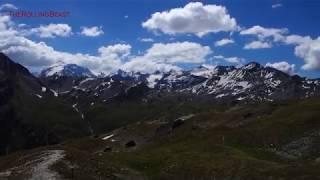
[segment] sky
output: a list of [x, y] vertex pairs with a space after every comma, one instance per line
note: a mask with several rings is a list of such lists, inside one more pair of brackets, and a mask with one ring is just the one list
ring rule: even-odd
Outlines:
[[[59, 63], [72, 63], [87, 67], [97, 74], [102, 72], [106, 74], [122, 69], [128, 71], [139, 71], [143, 72], [166, 71], [173, 69], [189, 69], [204, 64], [241, 66], [252, 61], [256, 61], [265, 66], [271, 66], [292, 75], [296, 74], [312, 78], [320, 78], [320, 19], [320, 1], [314, 0], [228, 0], [196, 1], [174, 0], [57, 0], [27, 0], [0, 0], [0, 51], [5, 53], [15, 61], [24, 65], [34, 72]], [[64, 17], [49, 17], [38, 15], [45, 12], [54, 12]], [[25, 12], [32, 13], [33, 17], [19, 16], [19, 12]]]

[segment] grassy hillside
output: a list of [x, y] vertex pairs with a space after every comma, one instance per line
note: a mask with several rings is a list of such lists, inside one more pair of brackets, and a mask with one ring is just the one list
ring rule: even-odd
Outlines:
[[159, 101], [145, 103], [137, 102], [117, 102], [109, 104], [97, 104], [90, 106], [85, 114], [86, 117], [90, 122], [96, 134], [106, 133], [107, 132], [127, 125], [139, 121], [147, 121], [157, 119], [173, 119], [186, 114], [203, 112], [216, 106], [206, 101], [191, 102], [185, 101], [178, 101], [175, 99], [171, 99], [167, 98], [167, 99]]
[[82, 120], [81, 117], [71, 106], [64, 103], [60, 100], [54, 97], [46, 96], [42, 98], [39, 98], [32, 94], [29, 94], [24, 91], [17, 90], [8, 105], [11, 109], [12, 116], [2, 120], [7, 122], [4, 126], [8, 132], [7, 137], [1, 137], [8, 141], [7, 151], [13, 151], [17, 149], [32, 148], [41, 145], [45, 145], [57, 143], [67, 138], [72, 138], [89, 135], [87, 123]]
[[[181, 122], [174, 117], [166, 116], [162, 110], [162, 116], [148, 120], [143, 116], [141, 121], [134, 122], [98, 137], [87, 137], [67, 141], [58, 147], [51, 147], [65, 150], [65, 157], [51, 167], [67, 179], [175, 179], [241, 179], [245, 180], [256, 179], [320, 179], [320, 98], [311, 99], [269, 103], [257, 105], [239, 105], [231, 107], [212, 107], [202, 111], [189, 111], [186, 105], [177, 115], [194, 113], [194, 116]], [[3, 163], [10, 158], [14, 162], [16, 154], [0, 159], [0, 171], [8, 168]], [[111, 138], [105, 140], [101, 138], [114, 134]], [[136, 145], [128, 146], [129, 141], [134, 141]], [[126, 116], [115, 113], [115, 117]], [[134, 105], [127, 105], [132, 111]], [[168, 111], [168, 112], [178, 112], [178, 110]], [[130, 119], [130, 113], [125, 117]], [[133, 118], [138, 117], [131, 114]]]
[[[122, 172], [127, 175], [134, 172], [139, 172], [140, 178], [155, 179], [283, 179], [320, 179], [319, 167], [320, 145], [320, 102], [319, 98], [303, 100], [280, 102], [255, 105], [238, 106], [226, 109], [213, 108], [205, 112], [198, 113], [193, 118], [186, 120], [184, 124], [165, 134], [158, 135], [157, 131], [161, 125], [150, 124], [146, 122], [134, 123], [125, 128], [112, 132], [116, 135], [112, 138], [119, 141], [112, 142], [89, 138], [75, 141], [67, 145], [68, 158], [73, 156], [73, 161], [80, 165], [78, 170], [93, 177], [98, 172], [103, 171], [102, 167], [113, 167], [115, 172], [124, 166], [133, 172]], [[131, 150], [125, 147], [125, 143], [131, 139], [141, 143]], [[96, 158], [98, 162], [88, 162], [84, 159]], [[101, 152], [107, 147], [112, 148], [111, 152]], [[89, 168], [82, 168], [89, 166], [93, 169], [91, 173]], [[109, 176], [115, 173], [109, 170]], [[143, 136], [147, 141], [140, 141]]]

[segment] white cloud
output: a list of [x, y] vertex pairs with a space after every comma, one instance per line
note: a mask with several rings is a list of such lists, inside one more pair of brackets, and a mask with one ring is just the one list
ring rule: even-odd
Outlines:
[[223, 31], [227, 32], [230, 31], [234, 31], [238, 29], [237, 24], [235, 18], [233, 18], [228, 14], [227, 10], [224, 6], [214, 5], [204, 5], [200, 2], [191, 2], [182, 8], [175, 8], [168, 11], [158, 12], [152, 14], [151, 18], [141, 24], [143, 27], [154, 31], [158, 30], [164, 33], [168, 34], [173, 35], [181, 33], [187, 33], [194, 34], [200, 37], [205, 35], [209, 33], [215, 33]]
[[12, 23], [10, 17], [8, 16], [1, 16], [0, 14], [0, 29], [1, 33], [3, 33], [7, 31], [11, 30], [13, 29], [9, 28], [10, 27]]
[[162, 71], [167, 71], [173, 69], [180, 69], [176, 64], [186, 63], [195, 64], [199, 63], [203, 63], [207, 60], [205, 58], [212, 53], [211, 49], [207, 46], [203, 46], [199, 44], [191, 42], [177, 42], [173, 43], [164, 44], [160, 43], [155, 43], [152, 47], [148, 49], [144, 55], [135, 57], [128, 62], [124, 64], [123, 69], [126, 70], [148, 72], [153, 72], [157, 70]]
[[226, 60], [226, 61], [230, 63], [238, 64], [242, 64], [245, 60], [243, 58], [235, 57], [228, 57], [224, 59]]
[[94, 37], [104, 34], [104, 30], [103, 32], [101, 25], [100, 27], [96, 26], [90, 27], [83, 27], [85, 26], [81, 27], [81, 31], [80, 34], [87, 36]]
[[225, 57], [221, 55], [217, 55], [212, 57], [215, 59], [224, 59]]
[[273, 4], [272, 7], [273, 9], [282, 7], [282, 4], [280, 3], [276, 3], [278, 4]]
[[124, 18], [127, 19], [130, 17], [127, 15], [125, 15]]
[[148, 49], [146, 54], [145, 55], [147, 58], [157, 62], [172, 63], [201, 63], [205, 62], [205, 57], [211, 53], [212, 53], [211, 49], [207, 46], [203, 46], [197, 43], [189, 42], [177, 42], [173, 43], [170, 43], [166, 44], [160, 43], [156, 43], [149, 49]]
[[304, 42], [295, 47], [295, 55], [303, 59], [305, 63], [302, 67], [302, 69], [307, 70], [320, 70], [320, 37], [317, 37], [319, 38], [313, 40]]
[[24, 37], [18, 36], [12, 36], [5, 39], [1, 38], [0, 42], [4, 45], [0, 45], [0, 50], [8, 55], [17, 62], [22, 64], [26, 66], [39, 67], [44, 67], [49, 66], [59, 61], [67, 63], [72, 63], [88, 67], [97, 73], [101, 71], [104, 72], [110, 72], [115, 69], [121, 65], [120, 56], [118, 56], [113, 53], [106, 55], [101, 50], [99, 56], [93, 56], [79, 53], [73, 54], [65, 52], [57, 51], [43, 42], [36, 43]]
[[0, 7], [0, 10], [17, 10], [18, 9], [15, 5], [8, 3], [4, 4], [3, 3]]
[[140, 41], [143, 42], [153, 42], [155, 41], [151, 38], [141, 38]]
[[[65, 52], [58, 51], [43, 42], [36, 43], [23, 37], [15, 37], [11, 36], [13, 37], [8, 38], [4, 46], [0, 46], [0, 50], [8, 55], [17, 62], [30, 67], [46, 67], [59, 62], [69, 63], [76, 64], [87, 67], [97, 74], [103, 72], [107, 74], [116, 70], [122, 65], [122, 60], [129, 54], [128, 49], [125, 50], [123, 46], [127, 46], [118, 44], [99, 48], [99, 54], [95, 56], [79, 53], [74, 54]], [[128, 46], [129, 50], [132, 47]], [[1, 40], [1, 45], [3, 40]]]
[[264, 28], [260, 26], [254, 26], [254, 27], [244, 30], [239, 33], [242, 35], [253, 35], [257, 36], [260, 41], [255, 41], [245, 45], [244, 49], [270, 48], [272, 45], [268, 38], [270, 38], [274, 42], [280, 42], [289, 45], [295, 45], [295, 49], [294, 52], [296, 56], [302, 58], [305, 64], [302, 67], [302, 69], [307, 70], [320, 70], [320, 37], [313, 39], [309, 36], [291, 35], [287, 35], [288, 30], [283, 28], [282, 29], [270, 28]]
[[215, 42], [215, 46], [223, 46], [229, 44], [233, 44], [234, 42], [234, 40], [225, 38], [223, 39], [222, 39], [218, 41]]
[[284, 43], [288, 44], [292, 44], [297, 45], [310, 42], [312, 41], [312, 38], [310, 36], [306, 36], [302, 37], [304, 36], [294, 35], [289, 35], [288, 37], [287, 35], [284, 41]]
[[167, 72], [171, 70], [180, 70], [181, 68], [175, 65], [158, 62], [153, 62], [155, 61], [150, 60], [143, 56], [139, 56], [132, 59], [128, 62], [124, 64], [124, 65], [120, 68], [126, 71], [142, 72], [147, 73], [151, 73], [157, 71], [163, 72]]
[[286, 44], [291, 45], [295, 45], [295, 47], [294, 52], [296, 56], [301, 58], [304, 60], [304, 64], [301, 69], [308, 70], [320, 70], [320, 37], [316, 38], [318, 39], [313, 39], [309, 36], [291, 35], [288, 36], [287, 35], [283, 42]]
[[245, 44], [244, 49], [258, 49], [269, 48], [273, 47], [271, 46], [273, 45], [267, 42], [258, 41], [255, 41], [251, 42], [247, 44]]
[[266, 39], [267, 38], [272, 38], [272, 40], [276, 42], [283, 41], [285, 37], [283, 36], [288, 33], [288, 30], [284, 28], [280, 29], [274, 28], [265, 28], [257, 25], [247, 29], [242, 30], [240, 33], [240, 35], [253, 35], [258, 37], [261, 41]]
[[225, 57], [221, 55], [216, 55], [218, 56], [213, 56], [214, 60], [215, 59], [223, 60], [229, 63], [240, 65], [244, 63], [245, 61], [245, 59], [244, 58], [236, 57]]
[[40, 37], [44, 38], [48, 38], [63, 37], [67, 37], [71, 35], [72, 33], [72, 28], [67, 24], [52, 24], [52, 23], [48, 25], [40, 25], [40, 27], [36, 28], [32, 28], [30, 31], [31, 34], [35, 34], [39, 36]]
[[59, 51], [48, 45], [44, 42], [35, 42], [25, 37], [14, 28], [14, 25], [9, 16], [0, 16], [0, 51], [5, 53], [15, 61], [23, 65], [39, 69], [44, 68], [59, 62], [63, 62], [67, 64], [73, 63], [82, 66], [87, 67], [97, 74], [101, 72], [107, 74], [115, 71], [121, 68], [121, 69], [146, 72], [152, 72], [157, 70], [162, 71], [168, 71], [172, 69], [180, 69], [177, 64], [184, 63], [204, 63], [206, 56], [212, 52], [208, 46], [203, 46], [199, 44], [190, 42], [179, 42], [164, 44], [158, 43], [154, 44], [143, 54], [135, 57], [131, 55], [131, 46], [127, 44], [117, 44], [99, 47], [97, 55], [93, 55], [78, 53], [71, 53]]
[[11, 58], [15, 61], [25, 66], [32, 67], [37, 69], [46, 67], [56, 63], [60, 61], [68, 64], [71, 63], [76, 64], [90, 68], [95, 73], [105, 72], [106, 74], [116, 70], [122, 65], [122, 62], [130, 53], [131, 46], [122, 44], [118, 44], [99, 48], [98, 51], [98, 55], [95, 56], [86, 54], [78, 53], [73, 54], [66, 52], [58, 51], [44, 42], [36, 42], [29, 39], [23, 36], [24, 34], [19, 32], [15, 28], [15, 24], [11, 20], [9, 16], [0, 16], [0, 51], [5, 53]]
[[125, 57], [129, 55], [132, 47], [130, 45], [126, 44], [117, 44], [115, 45], [109, 46], [105, 47], [105, 46], [99, 48], [98, 51], [101, 55], [102, 56], [112, 58], [121, 58]]
[[[21, 33], [20, 25], [14, 23], [9, 16], [0, 14], [0, 51], [6, 53], [17, 62], [30, 67], [36, 67], [40, 68], [49, 66], [59, 61], [76, 64], [90, 68], [95, 73], [103, 72], [107, 74], [121, 68], [129, 70], [138, 70], [151, 72], [156, 70], [165, 71], [172, 69], [179, 69], [179, 65], [185, 63], [201, 63], [205, 62], [207, 55], [211, 54], [212, 50], [207, 46], [203, 46], [197, 43], [189, 42], [178, 42], [165, 44], [161, 43], [155, 43], [144, 53], [134, 57], [130, 54], [131, 46], [126, 44], [116, 44], [102, 47], [97, 50], [97, 55], [93, 55], [78, 53], [71, 53], [59, 51], [50, 46], [44, 42], [37, 42], [27, 38], [25, 33]], [[242, 31], [242, 34], [256, 35], [260, 41], [254, 45], [251, 41], [250, 48], [265, 47], [271, 47], [270, 39], [295, 46], [295, 55], [303, 59], [305, 63], [302, 68], [306, 70], [320, 70], [320, 37], [313, 39], [308, 36], [290, 35], [286, 37], [287, 29], [282, 29], [266, 28], [252, 28]], [[43, 25], [38, 28], [29, 29], [32, 33], [36, 33], [41, 37], [45, 37], [68, 36], [72, 34], [71, 28], [66, 24], [50, 24], [46, 26]], [[245, 61], [243, 58], [233, 57], [222, 57], [219, 58], [231, 63], [241, 63]]]
[[295, 64], [289, 64], [288, 62], [284, 61], [279, 61], [281, 62], [269, 63], [269, 61], [266, 65], [266, 67], [271, 67], [281, 71], [290, 75], [294, 75], [295, 73]]

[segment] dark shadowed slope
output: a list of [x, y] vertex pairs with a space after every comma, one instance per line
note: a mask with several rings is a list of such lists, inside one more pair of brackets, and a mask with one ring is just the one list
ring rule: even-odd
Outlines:
[[68, 136], [69, 137], [83, 135], [87, 134], [87, 130], [86, 123], [82, 121], [81, 117], [69, 105], [65, 105], [62, 101], [57, 98], [57, 93], [44, 85], [25, 68], [19, 64], [13, 62], [8, 57], [1, 53], [0, 56], [0, 112], [1, 133], [0, 138], [0, 149], [1, 155], [16, 149], [29, 148], [41, 145], [56, 143]]

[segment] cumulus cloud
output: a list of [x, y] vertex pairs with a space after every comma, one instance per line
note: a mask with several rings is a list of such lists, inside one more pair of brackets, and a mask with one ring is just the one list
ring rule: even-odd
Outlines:
[[139, 56], [132, 59], [128, 62], [124, 64], [121, 68], [122, 69], [126, 71], [141, 72], [147, 73], [151, 73], [157, 71], [163, 72], [167, 72], [171, 70], [180, 70], [181, 68], [177, 66], [172, 64], [168, 64], [159, 62], [155, 62], [150, 60], [143, 56]]
[[160, 43], [156, 43], [149, 49], [148, 49], [146, 54], [145, 55], [148, 59], [152, 59], [154, 61], [168, 63], [202, 63], [205, 61], [205, 57], [211, 53], [212, 53], [211, 49], [207, 46], [203, 46], [197, 43], [189, 42], [176, 42], [174, 43], [170, 43], [166, 44]]
[[1, 33], [0, 35], [4, 35], [2, 34], [10, 31], [14, 31], [15, 30], [9, 27], [13, 24], [12, 23], [11, 20], [9, 16], [1, 16], [0, 14], [0, 29]]
[[190, 2], [185, 6], [181, 8], [175, 8], [168, 11], [158, 12], [152, 14], [151, 18], [141, 24], [143, 27], [154, 31], [160, 31], [166, 34], [175, 35], [175, 34], [186, 33], [194, 34], [201, 37], [209, 33], [215, 33], [223, 31], [227, 32], [237, 30], [237, 25], [236, 20], [229, 15], [227, 10], [224, 6], [214, 5], [204, 5], [200, 2]]
[[309, 36], [292, 35], [291, 35], [288, 36], [287, 35], [284, 41], [284, 43], [288, 44], [292, 44], [297, 45], [307, 43], [312, 41], [312, 38]]
[[[212, 53], [211, 47], [192, 42], [155, 43], [148, 49], [137, 56], [131, 54], [131, 46], [127, 44], [118, 44], [103, 46], [98, 49], [96, 55], [92, 55], [80, 53], [71, 53], [59, 51], [44, 42], [33, 41], [23, 33], [21, 33], [21, 27], [13, 22], [9, 16], [0, 14], [0, 51], [6, 53], [17, 62], [26, 66], [39, 67], [47, 67], [59, 61], [76, 64], [90, 68], [93, 72], [98, 73], [103, 72], [107, 74], [121, 68], [128, 70], [150, 72], [158, 70], [163, 71], [167, 71], [173, 69], [180, 69], [179, 65], [184, 63], [195, 64], [205, 62], [208, 55]], [[257, 36], [258, 41], [254, 41], [246, 45], [246, 49], [254, 49], [271, 47], [273, 42], [280, 42], [286, 44], [295, 46], [295, 55], [303, 59], [305, 63], [302, 68], [306, 70], [320, 70], [320, 37], [313, 39], [309, 36], [287, 35], [287, 29], [264, 28], [260, 26], [255, 26], [241, 31], [240, 35], [250, 35]], [[60, 36], [64, 37], [72, 34], [72, 28], [66, 24], [50, 24], [48, 25], [42, 25], [37, 28], [28, 29], [29, 31], [42, 37], [46, 37], [50, 38]], [[216, 59], [221, 59], [227, 62], [238, 64], [243, 63], [245, 59], [237, 57], [233, 57], [215, 56]], [[193, 33], [199, 35], [215, 31], [205, 31], [204, 29], [208, 27], [198, 29], [193, 32], [187, 32], [188, 28], [182, 27], [181, 31], [172, 32], [171, 34], [182, 33]], [[208, 6], [215, 6], [213, 5], [204, 5], [196, 3], [199, 9], [203, 9]], [[173, 16], [173, 10], [160, 13], [161, 14]], [[175, 9], [179, 12], [188, 8], [189, 3], [186, 7]], [[188, 14], [188, 18], [195, 18]], [[229, 39], [226, 39], [223, 44]]]
[[99, 48], [98, 51], [103, 57], [108, 57], [108, 55], [110, 59], [121, 59], [128, 56], [130, 53], [132, 47], [130, 45], [126, 44], [116, 44], [114, 45], [105, 47], [105, 46]]
[[[22, 64], [26, 66], [46, 66], [50, 65], [55, 62], [55, 58], [50, 56], [50, 55], [54, 55], [54, 53], [53, 49], [45, 44], [44, 42], [36, 43], [27, 39], [23, 37], [19, 37], [10, 36], [12, 37], [5, 38], [1, 38], [0, 42], [1, 40], [0, 50], [8, 55], [17, 62]], [[59, 58], [57, 57], [56, 57], [57, 60]]]
[[214, 59], [223, 60], [229, 63], [234, 64], [240, 65], [244, 63], [245, 61], [245, 59], [240, 57], [225, 57], [221, 55], [216, 55], [218, 56], [213, 56]]
[[293, 45], [295, 46], [294, 50], [294, 54], [298, 57], [304, 59], [304, 64], [301, 69], [308, 70], [320, 70], [320, 37], [313, 39], [309, 36], [302, 36], [293, 34], [288, 36], [288, 30], [284, 28], [280, 29], [272, 28], [266, 28], [259, 26], [254, 26], [254, 27], [240, 31], [240, 35], [253, 35], [258, 37], [259, 41], [254, 41], [245, 45], [243, 49], [253, 49], [268, 48], [272, 47], [272, 42], [276, 42], [283, 43], [287, 45]]
[[0, 50], [8, 55], [17, 62], [30, 67], [46, 67], [56, 63], [57, 62], [71, 63], [76, 64], [87, 67], [97, 73], [102, 72], [109, 73], [115, 70], [121, 66], [121, 60], [126, 53], [121, 48], [120, 50], [116, 48], [118, 45], [103, 47], [99, 49], [99, 55], [95, 56], [79, 53], [74, 54], [65, 52], [58, 51], [43, 42], [36, 43], [24, 37], [18, 36], [12, 36], [6, 39], [1, 38]]
[[81, 30], [80, 34], [91, 37], [101, 36], [100, 35], [104, 34], [104, 30], [103, 32], [101, 25], [99, 28], [98, 26], [88, 27], [83, 26], [82, 28], [81, 26]]
[[266, 39], [267, 38], [272, 38], [272, 40], [276, 42], [283, 41], [285, 37], [283, 36], [288, 33], [288, 30], [285, 28], [278, 29], [276, 28], [265, 28], [257, 25], [247, 29], [240, 31], [240, 35], [250, 35], [257, 36], [261, 41]]
[[78, 53], [74, 53], [76, 54], [66, 52], [58, 51], [44, 42], [36, 42], [29, 39], [23, 36], [24, 34], [19, 32], [9, 16], [0, 16], [0, 51], [5, 53], [11, 58], [15, 61], [23, 65], [30, 67], [38, 68], [42, 68], [47, 67], [54, 64], [58, 62], [71, 63], [81, 65], [89, 68], [96, 73], [102, 72], [109, 73], [119, 68], [122, 64], [122, 62], [130, 53], [131, 46], [122, 44], [111, 45], [109, 46], [104, 46], [98, 49], [98, 55], [95, 56], [86, 54]]
[[256, 41], [255, 41], [245, 44], [244, 49], [258, 49], [269, 48], [273, 47], [271, 46], [273, 45], [268, 42]]
[[320, 70], [320, 37], [313, 39], [309, 36], [291, 35], [288, 36], [287, 35], [283, 41], [286, 44], [295, 46], [294, 50], [294, 54], [298, 57], [302, 58], [304, 60], [304, 64], [301, 69], [308, 70]]
[[273, 63], [268, 62], [266, 65], [266, 67], [271, 67], [281, 71], [290, 75], [294, 75], [295, 73], [295, 64], [289, 64], [289, 63], [285, 61], [282, 61]]
[[303, 59], [305, 63], [302, 67], [302, 69], [307, 70], [320, 70], [320, 37], [317, 37], [319, 38], [313, 40], [302, 43], [295, 47], [295, 55]]
[[44, 42], [36, 42], [29, 39], [19, 32], [14, 29], [14, 25], [9, 16], [0, 16], [0, 51], [5, 53], [15, 61], [23, 65], [39, 69], [44, 68], [59, 62], [63, 62], [67, 64], [77, 64], [81, 66], [87, 67], [97, 74], [101, 72], [108, 74], [117, 70], [122, 69], [132, 71], [153, 72], [158, 70], [161, 71], [168, 71], [172, 69], [180, 70], [179, 64], [186, 63], [192, 64], [205, 62], [206, 56], [213, 52], [211, 50], [208, 46], [203, 46], [197, 43], [189, 42], [178, 42], [165, 44], [159, 43], [153, 44], [145, 53], [138, 56], [131, 55], [131, 46], [128, 44], [117, 44], [100, 47], [97, 51], [97, 55], [92, 55], [80, 53], [71, 53], [59, 51], [48, 45]]
[[222, 39], [218, 41], [215, 42], [215, 46], [224, 46], [228, 44], [233, 44], [234, 42], [234, 40], [225, 38], [223, 39]]
[[151, 48], [148, 49], [144, 55], [135, 57], [125, 64], [124, 63], [123, 69], [128, 70], [135, 71], [152, 72], [158, 70], [163, 71], [167, 71], [171, 69], [180, 69], [177, 64], [187, 63], [192, 64], [203, 63], [207, 60], [205, 58], [212, 53], [211, 49], [207, 46], [203, 46], [197, 43], [189, 42], [177, 42], [173, 43], [167, 43], [169, 44], [157, 43], [153, 44]]
[[18, 9], [15, 5], [8, 3], [4, 3], [6, 4], [2, 4], [0, 7], [0, 10], [17, 10]]
[[97, 74], [101, 72], [108, 73], [112, 72], [118, 69], [122, 64], [122, 59], [126, 57], [126, 55], [130, 53], [124, 51], [123, 46], [118, 44], [99, 48], [99, 55], [95, 56], [79, 53], [74, 54], [65, 52], [58, 51], [43, 42], [36, 43], [23, 37], [12, 37], [7, 40], [10, 42], [6, 42], [5, 46], [0, 46], [0, 50], [8, 55], [17, 62], [22, 64], [26, 66], [39, 67], [46, 67], [56, 63], [60, 62], [76, 64], [87, 67], [94, 71]]
[[40, 27], [36, 28], [32, 28], [30, 31], [31, 34], [35, 34], [39, 36], [39, 37], [46, 38], [64, 37], [67, 37], [71, 35], [72, 33], [72, 28], [67, 24], [54, 24], [52, 23], [48, 25], [40, 25]]

